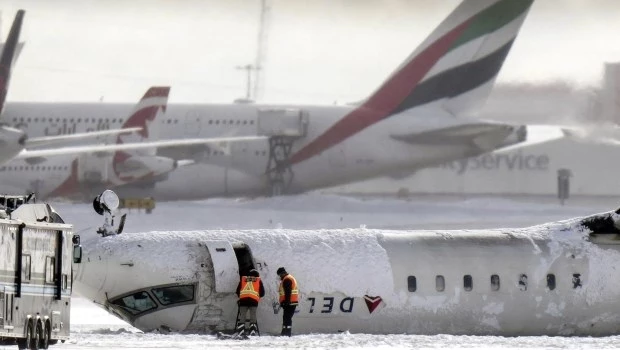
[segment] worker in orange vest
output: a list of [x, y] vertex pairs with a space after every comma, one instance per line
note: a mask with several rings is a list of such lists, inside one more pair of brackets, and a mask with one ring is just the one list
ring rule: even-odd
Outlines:
[[292, 275], [288, 274], [284, 267], [279, 267], [277, 273], [281, 280], [279, 290], [279, 303], [283, 310], [283, 321], [281, 335], [290, 337], [292, 334], [292, 320], [299, 298], [299, 289], [296, 280]]
[[[265, 292], [263, 284], [257, 270], [251, 269], [248, 274], [248, 276], [242, 276], [237, 288], [236, 293], [239, 297], [238, 302], [238, 314], [235, 329], [235, 334], [238, 336], [246, 335], [246, 331], [245, 323], [249, 323], [247, 334], [251, 336], [259, 335], [256, 313], [256, 311], [260, 298], [264, 296]], [[246, 317], [249, 312], [249, 318]]]

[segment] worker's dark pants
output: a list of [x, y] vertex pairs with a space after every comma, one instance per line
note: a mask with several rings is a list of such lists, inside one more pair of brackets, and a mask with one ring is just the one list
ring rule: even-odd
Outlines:
[[292, 318], [294, 314], [296, 307], [296, 305], [291, 305], [287, 306], [283, 306], [283, 322], [282, 331], [281, 335], [286, 336], [291, 336], [292, 328]]

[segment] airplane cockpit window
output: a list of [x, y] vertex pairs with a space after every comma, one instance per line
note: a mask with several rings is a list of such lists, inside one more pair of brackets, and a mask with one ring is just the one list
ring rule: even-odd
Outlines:
[[417, 281], [415, 276], [408, 276], [407, 280], [408, 284], [408, 288], [409, 292], [415, 292], [417, 289]]
[[440, 275], [437, 275], [436, 278], [436, 290], [439, 292], [443, 292], [445, 289], [445, 281], [444, 276]]
[[139, 291], [127, 296], [118, 299], [111, 302], [114, 305], [119, 306], [123, 310], [133, 315], [136, 315], [143, 312], [156, 308], [157, 306], [153, 300], [146, 291]]
[[583, 287], [582, 286], [582, 285], [580, 277], [581, 275], [578, 273], [574, 273], [573, 276], [572, 280], [573, 286], [574, 289]]
[[550, 290], [554, 290], [556, 287], [556, 282], [555, 275], [553, 274], [547, 274], [546, 281], [547, 279], [547, 286], [549, 289]]
[[522, 291], [526, 291], [527, 289], [527, 275], [523, 274], [522, 273], [519, 277], [519, 282], [518, 280], [519, 288]]
[[464, 287], [465, 291], [471, 291], [473, 288], [473, 280], [471, 275], [464, 275], [463, 282], [464, 280]]
[[491, 276], [491, 287], [492, 291], [498, 291], [500, 288], [500, 277], [496, 274], [492, 275]]
[[179, 303], [188, 302], [194, 300], [194, 285], [180, 285], [178, 286], [172, 286], [168, 287], [156, 288], [152, 289], [152, 292], [158, 300], [162, 305], [167, 305]]

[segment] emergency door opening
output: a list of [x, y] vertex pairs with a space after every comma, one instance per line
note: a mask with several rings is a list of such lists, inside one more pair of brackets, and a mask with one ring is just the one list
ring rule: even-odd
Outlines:
[[238, 263], [240, 276], [247, 276], [250, 270], [255, 268], [254, 261], [250, 250], [247, 245], [242, 243], [237, 245], [238, 244], [233, 245], [234, 250]]

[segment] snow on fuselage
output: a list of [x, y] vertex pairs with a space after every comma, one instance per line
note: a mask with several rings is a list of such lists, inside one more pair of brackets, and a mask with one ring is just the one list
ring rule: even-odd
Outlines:
[[[620, 322], [620, 272], [614, 268], [620, 261], [620, 247], [612, 240], [619, 231], [613, 227], [617, 215], [606, 213], [589, 217], [520, 229], [504, 229], [477, 231], [392, 231], [361, 229], [301, 231], [280, 229], [266, 230], [125, 233], [84, 242], [84, 260], [76, 272], [75, 287], [77, 291], [142, 330], [166, 329], [194, 332], [225, 331], [233, 328], [237, 311], [235, 289], [239, 280], [239, 264], [243, 265], [244, 257], [251, 256], [253, 265], [260, 273], [267, 291], [258, 308], [259, 327], [263, 333], [279, 333], [283, 314], [277, 306], [279, 280], [275, 270], [282, 265], [298, 280], [301, 296], [293, 324], [293, 333], [336, 332], [497, 335], [617, 335]], [[583, 223], [591, 218], [604, 222], [607, 226], [588, 226]]]

